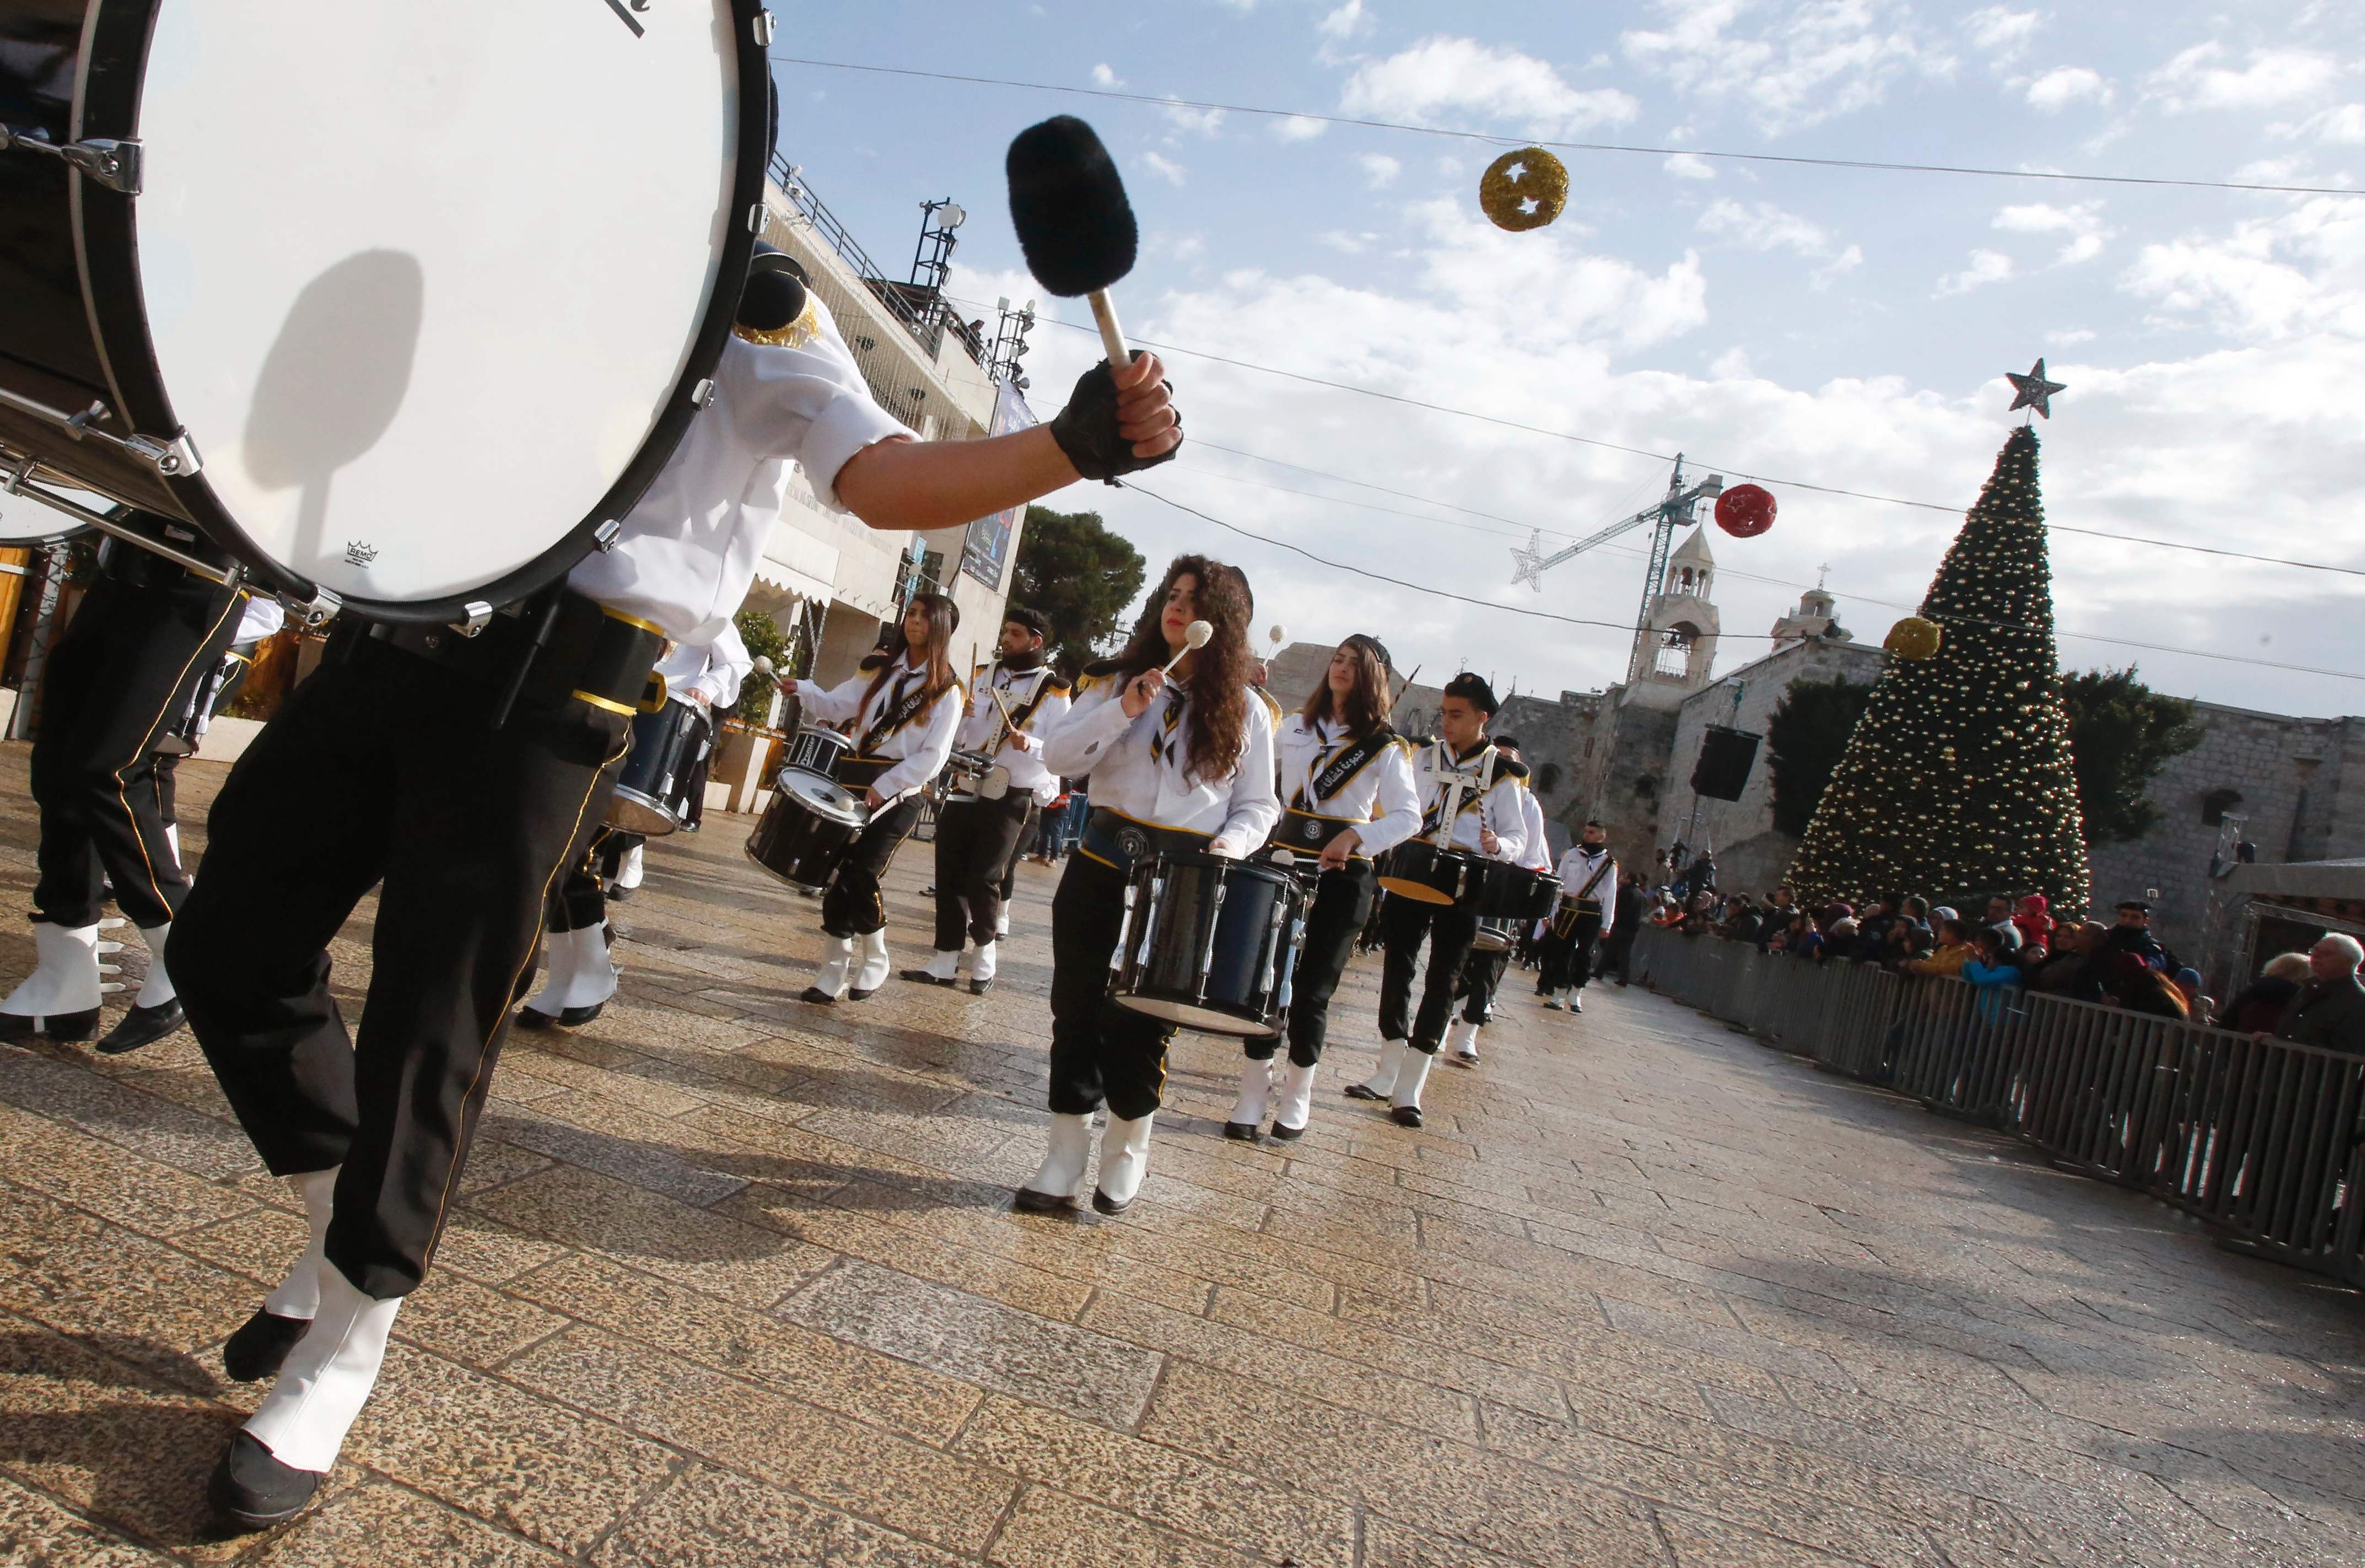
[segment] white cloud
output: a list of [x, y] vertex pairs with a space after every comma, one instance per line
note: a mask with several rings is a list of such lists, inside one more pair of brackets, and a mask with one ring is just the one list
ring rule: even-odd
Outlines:
[[1729, 238], [1762, 252], [1786, 248], [1804, 256], [1820, 257], [1833, 253], [1831, 237], [1821, 226], [1766, 201], [1749, 206], [1729, 198], [1717, 200], [1703, 212], [1696, 226], [1701, 232]]
[[2204, 322], [2237, 342], [2275, 343], [2303, 336], [2320, 336], [2326, 350], [2343, 348], [2352, 361], [2365, 359], [2358, 351], [2365, 340], [2365, 213], [2355, 200], [2319, 197], [2278, 217], [2246, 219], [2223, 235], [2198, 233], [2145, 246], [2121, 283], [2130, 294], [2154, 302], [2159, 319], [2180, 326]]
[[2090, 101], [2107, 106], [2114, 96], [2110, 83], [2098, 73], [2085, 67], [2059, 67], [2043, 73], [2027, 86], [2026, 100], [2031, 106], [2046, 112], [2058, 112], [2075, 103]]
[[2002, 65], [2016, 60], [2026, 52], [2029, 43], [2046, 18], [2036, 11], [2014, 11], [2002, 5], [1988, 6], [1968, 15], [1960, 25], [1976, 48]]
[[1359, 254], [1368, 250], [1382, 236], [1370, 232], [1351, 232], [1339, 230], [1330, 230], [1319, 235], [1321, 243], [1349, 254]]
[[1817, 289], [1826, 288], [1839, 277], [1860, 267], [1865, 258], [1860, 245], [1850, 244], [1823, 266], [1815, 270], [1810, 275], [1810, 286]]
[[1142, 162], [1150, 171], [1177, 186], [1186, 184], [1187, 173], [1182, 166], [1152, 150], [1142, 154]]
[[2339, 68], [2331, 57], [2294, 49], [2253, 50], [2247, 66], [2238, 71], [2216, 63], [2226, 55], [2223, 45], [2213, 40], [2183, 50], [2148, 80], [2149, 95], [2171, 113], [2210, 109], [2248, 110], [2274, 107], [2318, 95], [2334, 81]]
[[1216, 135], [1226, 118], [1226, 111], [1219, 108], [1199, 109], [1176, 102], [1169, 102], [1160, 111], [1169, 123], [1181, 132], [1211, 138]]
[[2016, 267], [2012, 258], [2001, 252], [1978, 248], [1971, 252], [1968, 264], [1964, 270], [1941, 279], [1936, 291], [1940, 297], [1962, 294], [1988, 285], [2007, 280], [2015, 274]]
[[1273, 122], [1273, 134], [1282, 140], [1294, 142], [1315, 139], [1324, 134], [1328, 128], [1324, 121], [1301, 115], [1290, 115]]
[[1104, 88], [1120, 87], [1125, 84], [1123, 79], [1118, 76], [1107, 63], [1097, 63], [1093, 68], [1092, 76], [1096, 84]]
[[1382, 153], [1363, 153], [1358, 159], [1369, 187], [1375, 190], [1384, 188], [1394, 184], [1401, 173], [1401, 165], [1396, 159]]
[[2352, 103], [2321, 111], [2296, 124], [2279, 124], [2269, 128], [2273, 133], [2289, 138], [2309, 138], [2337, 145], [2365, 145], [2365, 104]]
[[1641, 110], [1636, 99], [1617, 89], [1581, 90], [1569, 84], [1551, 63], [1513, 50], [1496, 49], [1468, 39], [1436, 35], [1388, 59], [1362, 64], [1349, 80], [1342, 93], [1342, 109], [1350, 115], [1431, 125], [1474, 121], [1540, 136], [1576, 133], [1603, 125], [1629, 123]]
[[1342, 42], [1370, 29], [1374, 20], [1364, 8], [1362, 0], [1348, 0], [1345, 4], [1328, 13], [1317, 25], [1317, 31], [1327, 39]]
[[2055, 265], [2070, 265], [2098, 257], [2115, 232], [2102, 223], [2100, 204], [2083, 204], [2064, 207], [2040, 203], [2007, 207], [1998, 211], [1991, 227], [2008, 232], [2067, 235], [2063, 249], [2056, 258]]
[[1678, 178], [1698, 181], [1713, 180], [1716, 176], [1714, 169], [1703, 159], [1698, 155], [1687, 152], [1678, 152], [1668, 157], [1664, 165], [1665, 172]]
[[1628, 60], [1709, 105], [1732, 105], [1745, 114], [1753, 129], [1772, 136], [1881, 103], [1891, 84], [1911, 75], [1937, 80], [1951, 76], [1956, 62], [1941, 40], [1922, 36], [1905, 0], [1810, 0], [1758, 27], [1743, 28], [1750, 0], [1656, 0], [1665, 26], [1623, 33], [1620, 42]]

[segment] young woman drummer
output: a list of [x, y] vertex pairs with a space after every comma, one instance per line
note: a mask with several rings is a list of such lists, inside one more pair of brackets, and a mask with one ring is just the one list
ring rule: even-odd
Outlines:
[[[1110, 1116], [1101, 1140], [1095, 1208], [1113, 1215], [1130, 1206], [1142, 1182], [1172, 1025], [1115, 1005], [1107, 998], [1109, 964], [1124, 922], [1126, 879], [1135, 858], [1167, 848], [1239, 857], [1263, 844], [1279, 815], [1271, 718], [1249, 691], [1250, 592], [1238, 569], [1194, 554], [1172, 562], [1119, 657], [1091, 667], [1065, 722], [1044, 737], [1044, 763], [1053, 773], [1091, 777], [1092, 816], [1054, 899], [1048, 1149], [1040, 1170], [1015, 1196], [1019, 1208], [1042, 1211], [1080, 1208], [1092, 1150], [1091, 1116], [1105, 1100]], [[1189, 648], [1193, 622], [1206, 621], [1213, 633], [1201, 648]]]
[[[849, 789], [861, 789], [870, 813], [869, 825], [834, 874], [823, 900], [822, 917], [830, 956], [814, 985], [802, 993], [805, 1002], [830, 1006], [841, 998], [865, 1001], [880, 987], [890, 971], [880, 879], [921, 814], [921, 790], [942, 770], [951, 753], [962, 714], [961, 687], [948, 656], [959, 613], [949, 597], [930, 591], [911, 598], [896, 633], [885, 648], [865, 658], [857, 675], [832, 689], [810, 681], [784, 681], [782, 689], [800, 698], [805, 716], [829, 724], [853, 721], [854, 751], [838, 764], [837, 778]], [[858, 969], [855, 967], [856, 939], [864, 945]]]
[[1281, 1038], [1250, 1039], [1238, 1103], [1226, 1121], [1226, 1137], [1253, 1141], [1269, 1104], [1273, 1110], [1272, 1137], [1286, 1141], [1301, 1137], [1306, 1126], [1315, 1075], [1326, 1037], [1328, 1005], [1373, 905], [1376, 886], [1373, 857], [1412, 835], [1421, 826], [1418, 797], [1407, 752], [1388, 722], [1391, 703], [1386, 651], [1375, 638], [1358, 633], [1335, 648], [1323, 679], [1283, 723], [1276, 739], [1283, 815], [1271, 842], [1305, 858], [1318, 857], [1320, 873], [1295, 972], [1286, 1027], [1290, 1061], [1274, 1106], [1272, 1066]]

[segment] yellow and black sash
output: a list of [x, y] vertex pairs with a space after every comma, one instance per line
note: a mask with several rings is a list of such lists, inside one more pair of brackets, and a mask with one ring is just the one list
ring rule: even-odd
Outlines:
[[[1394, 732], [1384, 726], [1329, 758], [1309, 773], [1307, 780], [1293, 794], [1267, 843], [1299, 852], [1317, 853], [1346, 827], [1364, 825], [1371, 819], [1351, 819], [1322, 813], [1314, 808], [1332, 798], [1396, 741]], [[1368, 859], [1359, 852], [1354, 858]]]
[[1605, 854], [1600, 864], [1575, 895], [1566, 895], [1564, 902], [1574, 903], [1578, 913], [1597, 916], [1602, 913], [1602, 903], [1596, 891], [1604, 879], [1616, 869], [1614, 858]]
[[[930, 703], [925, 670], [899, 673], [890, 690], [889, 703], [878, 721], [864, 732], [857, 742], [857, 756], [873, 753], [880, 744], [913, 722]], [[916, 688], [906, 692], [906, 682], [916, 681]]]
[[1170, 683], [1165, 691], [1166, 702], [1161, 722], [1150, 738], [1150, 749], [1153, 759], [1162, 763], [1176, 744], [1171, 738], [1180, 722], [1187, 706], [1187, 696], [1177, 684]]

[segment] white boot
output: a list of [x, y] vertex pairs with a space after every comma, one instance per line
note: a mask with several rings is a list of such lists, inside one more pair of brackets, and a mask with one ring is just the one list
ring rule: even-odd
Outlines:
[[1244, 1060], [1242, 1068], [1238, 1098], [1226, 1121], [1224, 1135], [1227, 1139], [1255, 1142], [1272, 1098], [1272, 1060], [1267, 1058]]
[[1122, 1213], [1131, 1205], [1145, 1178], [1154, 1113], [1131, 1121], [1111, 1114], [1101, 1137], [1098, 1182], [1093, 1203], [1096, 1210], [1108, 1215]]
[[1573, 988], [1565, 993], [1567, 1009], [1571, 1013], [1582, 1013], [1582, 988]]
[[1363, 1082], [1348, 1086], [1344, 1093], [1352, 1098], [1374, 1101], [1387, 1101], [1392, 1094], [1407, 1050], [1407, 1043], [1399, 1039], [1383, 1042], [1376, 1068], [1372, 1077]]
[[996, 930], [997, 938], [1008, 935], [1010, 929], [1008, 908], [1006, 902], [1002, 907], [997, 916]]
[[853, 960], [853, 938], [824, 936], [824, 948], [828, 957], [814, 982], [803, 994], [802, 1001], [825, 1005], [834, 1005], [846, 991]]
[[171, 928], [170, 921], [154, 928], [140, 928], [150, 955], [146, 979], [136, 997], [134, 1005], [139, 1008], [160, 1008], [174, 1001], [178, 995], [165, 967], [164, 953]]
[[324, 1261], [319, 1269], [319, 1302], [310, 1327], [292, 1350], [273, 1387], [244, 1428], [281, 1463], [295, 1470], [324, 1473], [331, 1469], [346, 1435], [374, 1387], [401, 1296], [378, 1301], [355, 1289], [334, 1265]]
[[1092, 1148], [1091, 1115], [1054, 1114], [1049, 1118], [1047, 1156], [1036, 1175], [1015, 1194], [1015, 1207], [1031, 1212], [1073, 1211], [1081, 1207]]
[[949, 987], [957, 982], [963, 949], [936, 949], [929, 961], [915, 970], [905, 970], [906, 978], [917, 979]]
[[1402, 1064], [1391, 1099], [1391, 1117], [1400, 1125], [1408, 1127], [1419, 1127], [1422, 1124], [1420, 1095], [1434, 1058], [1432, 1054], [1408, 1049]]
[[1567, 988], [1555, 988], [1546, 1000], [1544, 1005], [1547, 1010], [1563, 1011], [1566, 1005], [1566, 999], [1570, 993]]
[[36, 969], [0, 1002], [0, 1014], [17, 1023], [0, 1022], [0, 1038], [21, 1038], [39, 1033], [62, 1041], [86, 1040], [95, 1031], [103, 994], [123, 989], [120, 984], [104, 981], [103, 976], [119, 972], [118, 967], [100, 963], [103, 950], [119, 951], [119, 945], [99, 942], [100, 924], [72, 928], [43, 921], [33, 923], [37, 957]]
[[529, 1028], [546, 1028], [555, 1024], [573, 1027], [594, 1020], [617, 990], [617, 972], [609, 954], [604, 925], [549, 935], [544, 942], [549, 957], [549, 971], [544, 986], [525, 1005], [518, 1022]]
[[970, 991], [972, 995], [983, 995], [989, 991], [996, 975], [998, 964], [998, 941], [990, 941], [980, 944], [976, 948], [970, 977]]
[[325, 1238], [331, 1216], [338, 1167], [286, 1177], [288, 1184], [307, 1210], [308, 1243], [283, 1282], [265, 1297], [262, 1307], [224, 1344], [223, 1358], [226, 1372], [236, 1382], [253, 1382], [274, 1375], [319, 1311], [320, 1273], [325, 1265]]
[[1459, 1065], [1474, 1066], [1478, 1061], [1477, 1039], [1482, 1025], [1465, 1020], [1455, 1020], [1449, 1028], [1446, 1045], [1452, 1054], [1452, 1058]]
[[[114, 1055], [130, 1052], [178, 1031], [186, 1020], [167, 968], [165, 951], [171, 927], [169, 921], [157, 927], [140, 929], [150, 955], [146, 977], [133, 1004], [95, 1047], [101, 1053]], [[119, 944], [101, 942], [98, 946], [102, 956], [110, 949], [119, 950]]]
[[641, 887], [644, 876], [644, 846], [636, 844], [621, 857], [614, 882], [616, 888], [628, 893]]
[[863, 936], [863, 956], [860, 967], [846, 995], [849, 1001], [865, 1001], [882, 985], [890, 971], [890, 958], [883, 928]]
[[1304, 1135], [1310, 1115], [1310, 1103], [1317, 1074], [1316, 1067], [1301, 1067], [1292, 1061], [1285, 1070], [1273, 1113], [1272, 1136], [1277, 1139], [1293, 1140]]
[[182, 863], [181, 847], [178, 836], [177, 823], [166, 825], [165, 833], [176, 866]]

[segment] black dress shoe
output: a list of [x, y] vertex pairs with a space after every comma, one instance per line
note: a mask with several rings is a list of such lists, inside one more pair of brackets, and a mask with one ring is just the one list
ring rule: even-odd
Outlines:
[[807, 988], [801, 999], [803, 1002], [825, 1006], [835, 1006], [836, 999], [833, 994], [816, 986]]
[[1389, 1096], [1371, 1089], [1362, 1082], [1350, 1083], [1344, 1088], [1343, 1092], [1347, 1097], [1365, 1101], [1384, 1102]]
[[634, 889], [619, 886], [606, 890], [603, 896], [607, 900], [612, 902], [628, 902], [634, 892]]
[[1276, 1121], [1270, 1129], [1270, 1137], [1275, 1140], [1285, 1141], [1294, 1141], [1306, 1136], [1306, 1127], [1289, 1128]]
[[877, 988], [869, 989], [850, 988], [846, 994], [846, 1000], [852, 1002], [866, 1001], [876, 994]]
[[982, 980], [971, 979], [969, 982], [969, 991], [973, 996], [982, 996], [988, 993], [994, 982], [992, 978]]
[[1244, 1124], [1227, 1121], [1223, 1126], [1223, 1135], [1227, 1139], [1252, 1143], [1259, 1141], [1260, 1123]]
[[1071, 1194], [1047, 1193], [1026, 1187], [1020, 1187], [1014, 1193], [1014, 1207], [1021, 1212], [1051, 1214], [1059, 1213], [1073, 1214], [1081, 1209], [1081, 1202]]
[[1413, 1105], [1391, 1106], [1389, 1115], [1397, 1125], [1409, 1128], [1419, 1128], [1422, 1125], [1422, 1114], [1419, 1107]]
[[1112, 1199], [1104, 1192], [1095, 1188], [1093, 1199], [1093, 1206], [1099, 1213], [1109, 1215], [1120, 1215], [1131, 1207], [1134, 1200], [1128, 1199], [1122, 1202]]
[[234, 1381], [244, 1383], [257, 1382], [276, 1375], [288, 1353], [310, 1327], [310, 1319], [287, 1317], [259, 1308], [225, 1343], [222, 1353], [225, 1372]]
[[923, 968], [909, 968], [898, 971], [899, 978], [907, 981], [952, 988], [959, 983], [957, 978], [943, 978], [931, 973]]
[[521, 1007], [514, 1019], [517, 1027], [532, 1031], [542, 1031], [555, 1027], [558, 1020], [551, 1015], [538, 1011], [529, 1006]]
[[97, 1044], [95, 1049], [104, 1054], [125, 1054], [165, 1037], [184, 1026], [185, 1020], [181, 1001], [176, 997], [153, 1006], [134, 1005]]
[[208, 1486], [208, 1500], [224, 1521], [244, 1531], [269, 1529], [302, 1512], [316, 1498], [325, 1475], [296, 1469], [278, 1461], [261, 1441], [241, 1428], [214, 1472]]
[[17, 1041], [42, 1036], [54, 1040], [69, 1042], [86, 1040], [96, 1032], [101, 1010], [94, 1008], [83, 1012], [40, 1015], [0, 1014], [0, 1041]]

